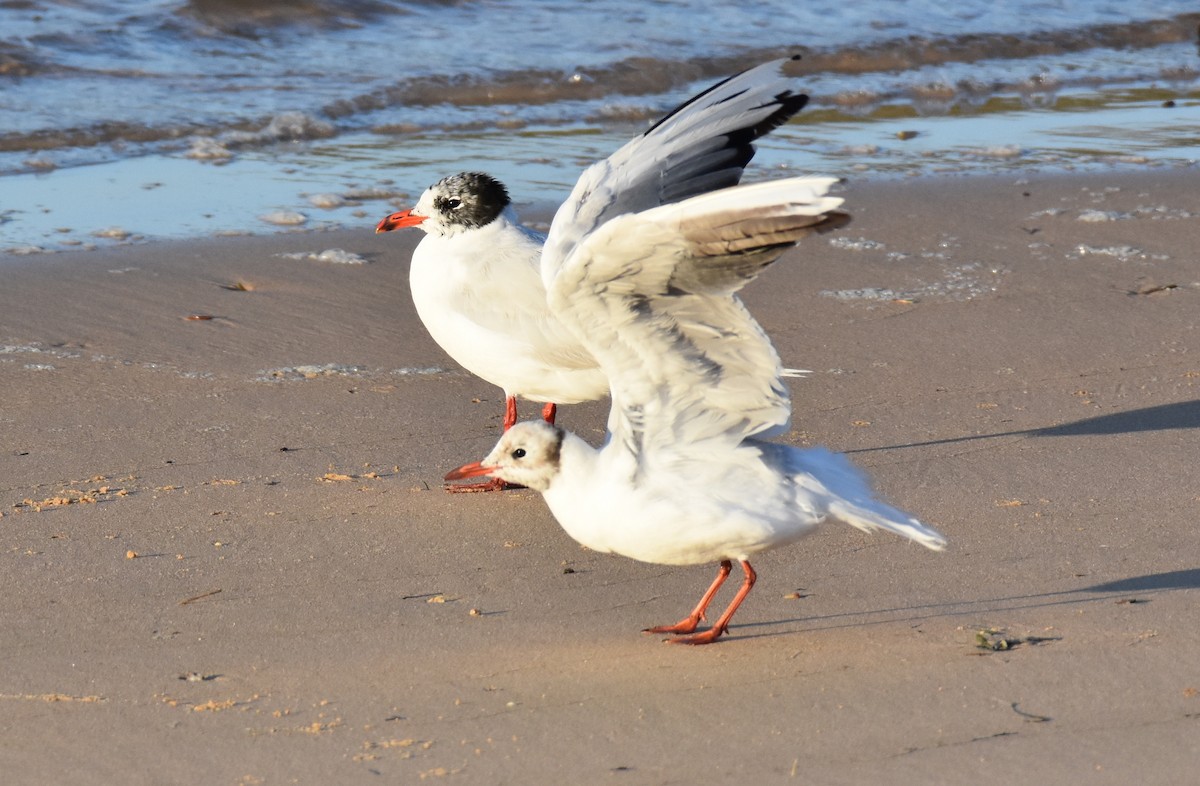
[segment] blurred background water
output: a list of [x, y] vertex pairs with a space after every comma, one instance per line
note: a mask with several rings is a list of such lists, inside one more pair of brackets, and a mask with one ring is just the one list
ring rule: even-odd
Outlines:
[[1200, 155], [1200, 11], [1193, 0], [959, 0], [953, 4], [931, 0], [768, 0], [747, 5], [654, 0], [203, 0], [130, 3], [59, 0], [0, 0], [0, 251], [34, 253], [156, 238], [372, 225], [441, 176], [465, 169], [483, 169], [506, 181], [519, 205], [549, 206], [565, 197], [582, 167], [608, 154], [678, 102], [724, 76], [767, 59], [801, 53], [799, 87], [813, 97], [808, 109], [765, 141], [747, 179], [810, 172], [859, 178], [1138, 167], [1195, 167]]

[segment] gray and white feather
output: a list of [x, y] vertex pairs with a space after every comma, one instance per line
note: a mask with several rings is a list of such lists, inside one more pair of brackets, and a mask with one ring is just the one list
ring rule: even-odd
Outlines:
[[484, 173], [464, 172], [445, 178], [426, 190], [413, 208], [390, 215], [378, 224], [378, 232], [415, 226], [427, 233], [413, 254], [409, 283], [418, 314], [435, 341], [464, 368], [503, 389], [513, 414], [517, 397], [542, 402], [570, 403], [601, 398], [608, 392], [608, 381], [589, 352], [556, 318], [547, 304], [547, 284], [582, 239], [612, 220], [738, 183], [755, 152], [753, 143], [800, 111], [807, 101], [785, 72], [789, 59], [766, 63], [733, 76], [680, 105], [609, 157], [586, 170], [556, 215], [547, 238], [520, 224], [504, 185]]
[[485, 474], [538, 489], [566, 532], [588, 548], [661, 564], [722, 563], [718, 578], [691, 615], [674, 625], [649, 628], [651, 632], [693, 634], [716, 590], [738, 559], [747, 575], [738, 595], [709, 631], [672, 640], [699, 645], [717, 640], [756, 579], [749, 557], [799, 539], [829, 517], [865, 530], [887, 530], [939, 551], [947, 542], [938, 532], [872, 495], [866, 477], [844, 457], [821, 448], [800, 449], [763, 440], [786, 426], [791, 410], [777, 355], [767, 336], [736, 297], [737, 291], [803, 237], [846, 223], [840, 199], [827, 194], [832, 178], [795, 178], [724, 189], [609, 219], [580, 236], [548, 278], [548, 308], [598, 362], [610, 385], [612, 402], [606, 443], [598, 450], [571, 433], [545, 423], [519, 423], [507, 432], [485, 460], [450, 473], [449, 480]]

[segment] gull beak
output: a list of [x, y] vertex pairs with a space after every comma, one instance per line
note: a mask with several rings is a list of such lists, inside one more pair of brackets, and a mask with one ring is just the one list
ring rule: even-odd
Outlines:
[[460, 480], [489, 474], [498, 467], [486, 466], [481, 462], [473, 462], [459, 467], [451, 471], [445, 475], [444, 479], [448, 481], [455, 480]]
[[380, 233], [387, 232], [402, 228], [415, 226], [426, 220], [429, 217], [417, 214], [414, 214], [412, 209], [397, 212], [389, 215], [379, 222], [376, 228], [376, 233]]

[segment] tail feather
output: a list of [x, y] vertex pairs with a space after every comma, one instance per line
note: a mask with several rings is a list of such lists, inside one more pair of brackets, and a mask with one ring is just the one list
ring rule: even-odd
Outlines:
[[932, 550], [941, 551], [949, 542], [943, 535], [910, 515], [875, 498], [864, 474], [843, 455], [821, 448], [803, 450], [793, 449], [789, 457], [793, 470], [798, 470], [793, 476], [794, 483], [809, 492], [811, 503], [836, 518], [859, 529], [870, 532], [885, 530], [914, 541]]
[[830, 514], [842, 521], [864, 531], [872, 532], [882, 529], [907, 538], [935, 551], [943, 550], [948, 542], [946, 538], [917, 519], [906, 515], [901, 511], [876, 501], [871, 510], [842, 500], [836, 500], [828, 506]]

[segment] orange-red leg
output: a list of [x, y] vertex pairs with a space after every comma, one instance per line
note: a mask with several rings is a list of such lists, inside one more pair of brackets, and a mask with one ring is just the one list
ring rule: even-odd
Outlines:
[[542, 410], [542, 417], [544, 421], [552, 425], [555, 423], [556, 413], [556, 404], [552, 402], [545, 404]]
[[732, 563], [728, 560], [723, 560], [720, 564], [719, 572], [713, 582], [689, 616], [674, 625], [653, 627], [644, 630], [645, 633], [671, 633], [682, 634], [693, 633], [702, 619], [706, 619], [705, 612], [712, 599], [731, 573]]
[[502, 431], [507, 432], [517, 421], [518, 416], [515, 396], [506, 396], [505, 413], [502, 425]]
[[[697, 645], [712, 643], [727, 631], [729, 622], [740, 605], [753, 587], [757, 577], [755, 572], [748, 561], [742, 560], [740, 563], [746, 576], [741, 587], [725, 611], [710, 629], [701, 633], [667, 640], [670, 643]], [[727, 576], [730, 565], [726, 560], [722, 565], [722, 570]], [[710, 589], [710, 594], [715, 590]], [[710, 599], [708, 594], [705, 599]]]

